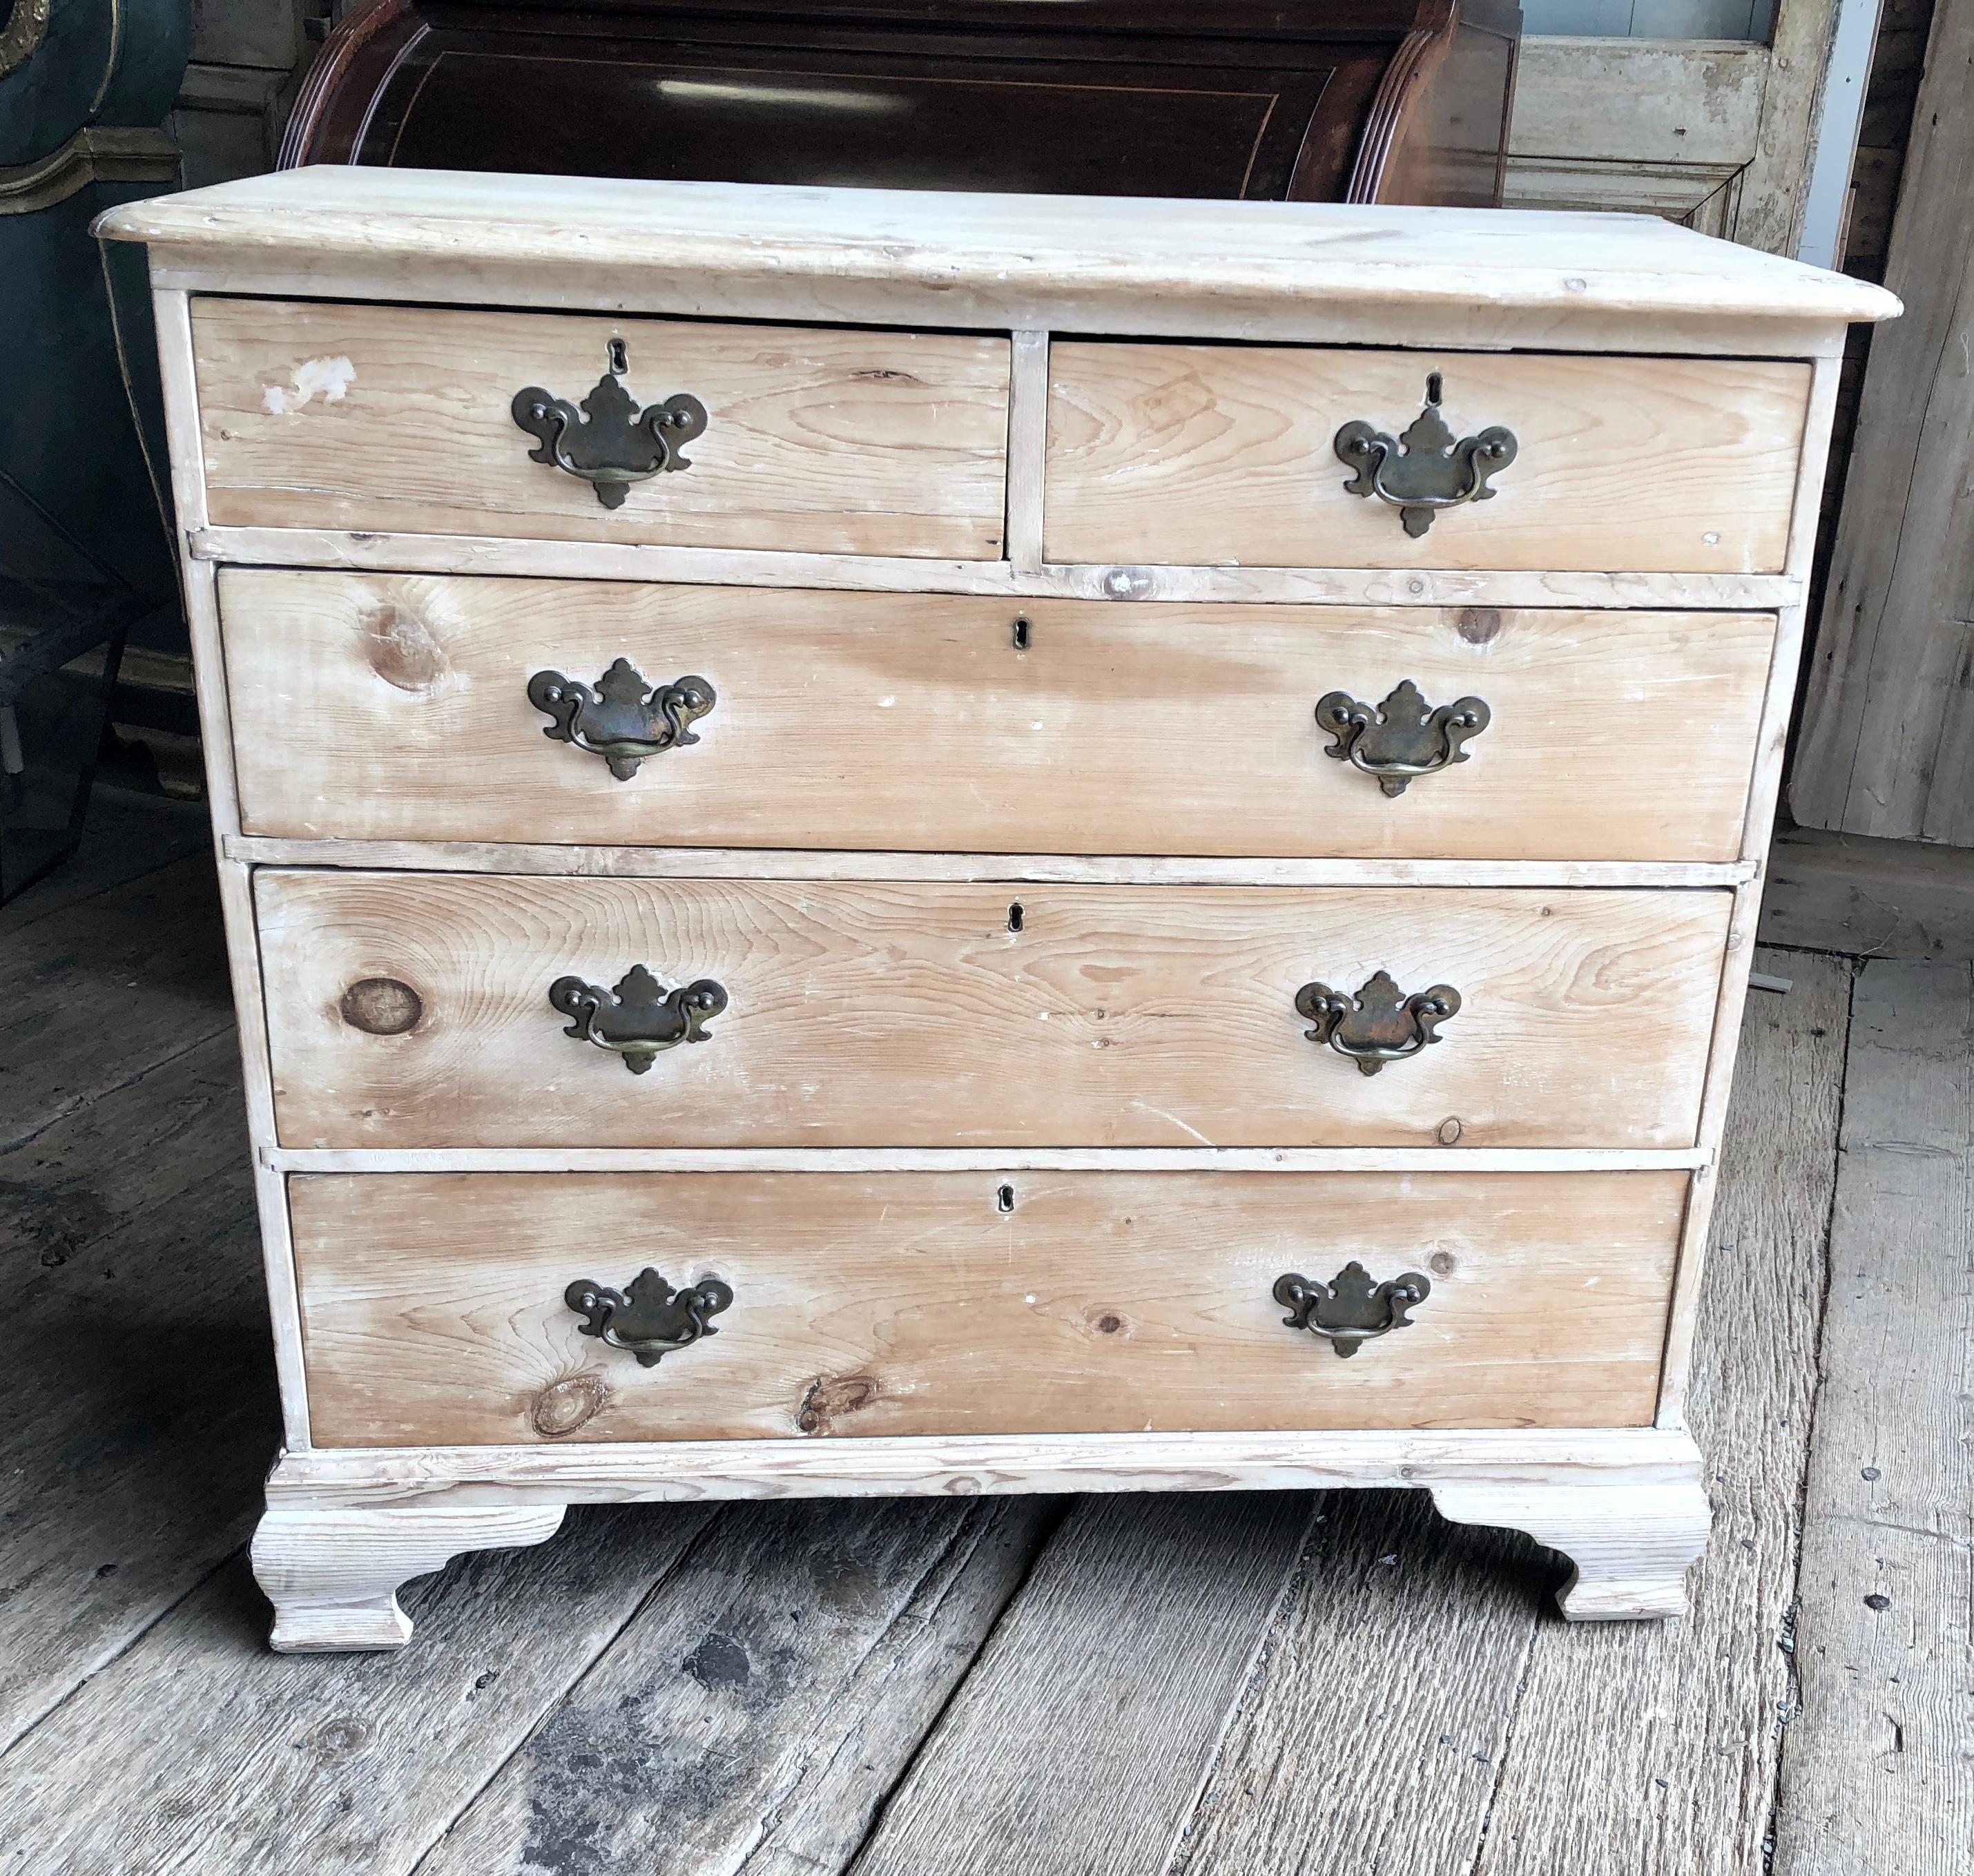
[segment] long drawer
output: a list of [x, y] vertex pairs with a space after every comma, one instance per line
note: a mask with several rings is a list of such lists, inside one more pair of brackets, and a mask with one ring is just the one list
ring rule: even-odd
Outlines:
[[[289, 1180], [313, 1438], [329, 1446], [1056, 1432], [1644, 1425], [1651, 1420], [1685, 1176], [1677, 1173], [1464, 1174], [1194, 1174], [326, 1175]], [[1291, 1274], [1330, 1291], [1292, 1329], [1276, 1287]], [[1340, 1359], [1328, 1327], [1384, 1327]], [[1415, 1302], [1376, 1289], [1414, 1276]], [[625, 1299], [606, 1315], [592, 1307], [606, 1288]]]
[[1064, 341], [1051, 347], [1044, 547], [1052, 561], [1620, 572], [1776, 572], [1783, 568], [1807, 408], [1811, 368], [1791, 361], [1381, 352], [1263, 346]]
[[[198, 298], [192, 310], [208, 513], [213, 523], [988, 559], [1002, 549], [1009, 345], [1005, 338], [307, 302]], [[674, 464], [636, 480], [595, 483], [556, 464], [556, 450], [572, 465]], [[684, 398], [697, 404], [703, 427], [660, 425], [664, 455], [653, 441], [650, 414]], [[528, 390], [566, 407], [566, 424], [519, 422], [516, 402]]]
[[280, 1138], [288, 1146], [916, 1146], [1432, 1145], [1673, 1148], [1692, 1144], [1730, 902], [1726, 891], [1302, 889], [612, 879], [261, 870], [254, 884]]
[[[1040, 602], [975, 598], [228, 569], [219, 589], [243, 826], [271, 836], [955, 851], [1726, 861], [1738, 854], [1776, 622], [1768, 615]], [[631, 726], [656, 752], [611, 762], [622, 720], [604, 716], [604, 676], [621, 658], [638, 697], [682, 686], [697, 699], [665, 717], [661, 697]], [[546, 707], [580, 684], [595, 700], [579, 716]], [[1482, 727], [1448, 733], [1447, 716], [1478, 702]], [[1411, 684], [1411, 736], [1399, 727]]]

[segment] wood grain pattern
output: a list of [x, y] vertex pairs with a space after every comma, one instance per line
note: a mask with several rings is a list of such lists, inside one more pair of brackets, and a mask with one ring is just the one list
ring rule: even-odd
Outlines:
[[1909, 314], [1873, 346], [1865, 371], [1790, 792], [1793, 813], [1803, 825], [1974, 847], [1974, 717], [1968, 708], [1967, 622], [1974, 571], [1974, 382], [1966, 364], [1974, 343], [1974, 192], [1967, 186], [1974, 137], [1965, 93], [1974, 52], [1974, 6], [1943, 0], [1936, 6], [1887, 265], [1887, 278], [1910, 297]]
[[[267, 1609], [241, 1558], [188, 1595], [132, 1648], [106, 1664], [0, 1763], [0, 1811], [16, 1871], [60, 1876], [407, 1876], [456, 1815], [603, 1653], [712, 1521], [710, 1510], [684, 1507], [668, 1514], [576, 1514], [553, 1543], [462, 1559], [405, 1593], [418, 1645], [401, 1653], [313, 1663], [269, 1652], [264, 1639]], [[126, 1750], [104, 1751], [110, 1737], [124, 1737]]]
[[1300, 859], [1113, 854], [914, 853], [876, 850], [720, 848], [568, 845], [468, 841], [377, 841], [229, 836], [221, 843], [225, 857], [254, 866], [444, 873], [493, 873], [559, 877], [906, 881], [1183, 886], [1618, 887], [1728, 887], [1747, 884], [1756, 876], [1756, 862], [1370, 859]]
[[[1326, 1494], [1283, 1603], [1212, 1759], [1200, 1794], [1168, 1861], [1144, 1867], [1159, 1876], [1471, 1876], [1474, 1850], [1499, 1790], [1500, 1753], [1518, 1720], [1516, 1685], [1540, 1618], [1534, 1589], [1556, 1573], [1523, 1537], [1444, 1523], [1425, 1492], [1353, 1492]], [[1074, 1749], [1065, 1745], [1066, 1776], [1077, 1775]]]
[[[1068, 887], [525, 879], [261, 871], [255, 880], [280, 1143], [286, 1146], [1506, 1146], [1667, 1147], [1692, 1145], [1730, 894]], [[635, 1077], [617, 1054], [569, 1036], [546, 992], [566, 973], [608, 987], [641, 962], [669, 985], [713, 978], [730, 999], [700, 1045], [673, 1048]], [[1372, 1076], [1308, 1037], [1293, 999], [1313, 979], [1353, 992], [1381, 969], [1408, 992], [1451, 983], [1464, 1001], [1435, 1045]], [[374, 976], [408, 984], [425, 1012], [410, 1031], [379, 1036], [350, 1026], [340, 1007], [349, 985]]]
[[1592, 346], [1717, 329], [1724, 345], [1782, 350], [1814, 330], [1895, 315], [1897, 301], [1875, 287], [1649, 221], [1531, 212], [1504, 216], [1450, 209], [985, 195], [424, 172], [325, 165], [114, 208], [99, 221], [104, 238], [150, 242], [159, 280], [290, 279], [353, 294], [417, 284], [427, 296], [501, 304], [629, 305], [730, 316], [910, 319], [989, 326], [1254, 336], [1256, 326], [1308, 333], [1353, 327], [1369, 343], [1534, 346], [1571, 331]]
[[[1687, 1180], [1683, 1174], [1470, 1175], [1083, 1175], [318, 1176], [290, 1179], [315, 1438], [320, 1445], [376, 1446], [949, 1434], [1450, 1426], [1638, 1427], [1655, 1401], [1667, 1284]], [[736, 1294], [716, 1334], [648, 1369], [584, 1336], [562, 1293], [580, 1278], [623, 1286], [648, 1261], [677, 1284], [717, 1274]], [[1380, 1278], [1418, 1268], [1434, 1285], [1412, 1322], [1346, 1360], [1284, 1323], [1271, 1286], [1285, 1270], [1330, 1278], [1353, 1257]]]
[[1772, 610], [1800, 599], [1802, 583], [1792, 575], [1404, 568], [1179, 566], [1044, 564], [1029, 572], [1012, 560], [985, 561], [516, 539], [497, 534], [452, 535], [265, 527], [202, 529], [188, 536], [190, 559], [242, 566], [642, 582], [770, 589], [976, 595], [1009, 600], [1086, 598], [1115, 603], [1271, 604], [1674, 610]]
[[1818, 1374], [1805, 1353], [1817, 1344], [1826, 1274], [1825, 1248], [1837, 1159], [1851, 972], [1845, 961], [1766, 953], [1759, 966], [1793, 977], [1789, 994], [1754, 993], [1743, 1026], [1741, 1077], [1730, 1121], [1703, 1294], [1691, 1404], [1716, 1523], [1707, 1556], [1694, 1575], [1691, 1612], [1676, 1628], [1566, 1633], [1549, 1625], [1534, 1633], [1490, 1824], [1474, 1865], [1480, 1876], [1526, 1876], [1532, 1870], [1587, 1876], [1758, 1876], [1773, 1819], [1778, 1758], [1803, 1720], [1793, 1712], [1800, 1656], [1787, 1651], [1798, 1589], [1799, 1486], [1816, 1422]]
[[[1003, 531], [1009, 346], [1005, 338], [552, 317], [475, 310], [201, 298], [192, 307], [209, 515], [215, 524], [334, 526], [423, 533], [496, 531], [539, 538], [996, 559]], [[512, 420], [514, 395], [531, 384], [576, 402], [598, 383], [612, 337], [627, 343], [629, 388], [648, 404], [688, 390], [707, 407], [708, 427], [689, 449], [691, 467], [631, 486], [621, 508], [605, 510], [589, 483], [529, 459], [534, 442]]]
[[480, 1447], [324, 1449], [284, 1452], [269, 1477], [269, 1494], [313, 1503], [392, 1504], [457, 1497], [461, 1502], [694, 1503], [719, 1497], [963, 1496], [989, 1494], [1427, 1487], [1444, 1482], [1536, 1482], [1571, 1475], [1597, 1484], [1657, 1487], [1699, 1478], [1702, 1457], [1689, 1435], [1651, 1426], [1633, 1428], [1426, 1430], [878, 1436], [824, 1443], [778, 1438], [634, 1444], [500, 1445]]
[[[937, 851], [1727, 861], [1738, 853], [1775, 622], [1770, 615], [1181, 605], [1124, 608], [1086, 602], [225, 569], [218, 578], [244, 826], [273, 837]], [[545, 667], [591, 685], [621, 654], [655, 685], [697, 674], [718, 694], [693, 746], [668, 751], [619, 783], [597, 756], [548, 740], [525, 686]], [[1480, 694], [1493, 717], [1461, 763], [1388, 799], [1372, 779], [1330, 756], [1313, 706], [1334, 689], [1376, 704], [1407, 678], [1435, 705]], [[352, 749], [365, 751], [366, 786], [348, 786]]]
[[[43, 1127], [29, 1142], [0, 1152], [0, 1247], [11, 1277], [0, 1321], [0, 1528], [6, 1532], [5, 1595], [0, 1596], [0, 1752], [71, 1695], [77, 1684], [123, 1651], [244, 1540], [257, 1512], [266, 1455], [280, 1428], [257, 1262], [251, 1177], [241, 1150], [237, 1048], [225, 1033], [134, 1075], [132, 1084]], [[44, 973], [39, 995], [56, 1022], [86, 1029], [90, 949], [84, 943]], [[129, 1025], [127, 1007], [107, 1015], [96, 1037], [100, 1048]], [[146, 995], [169, 1007], [167, 986]]]
[[[1058, 341], [1053, 347], [1044, 545], [1051, 560], [1295, 565], [1762, 572], [1782, 569], [1810, 381], [1808, 366], [1786, 361], [1565, 358]], [[1333, 441], [1343, 423], [1362, 419], [1395, 436], [1419, 414], [1428, 372], [1444, 374], [1445, 421], [1457, 437], [1503, 424], [1517, 435], [1520, 454], [1494, 482], [1494, 497], [1445, 511], [1415, 541], [1385, 503], [1349, 494]]]
[[1077, 1876], [1136, 1876], [1161, 1868], [1191, 1809], [1207, 1763], [1287, 1588], [1312, 1517], [1308, 1498], [1249, 1497], [1228, 1500], [1118, 1499], [1083, 1505], [1043, 1554], [1028, 1586], [891, 1799], [854, 1866], [857, 1876], [959, 1876], [982, 1871], [1076, 1872]]
[[251, 1553], [256, 1580], [275, 1609], [270, 1645], [278, 1653], [390, 1651], [409, 1641], [413, 1625], [397, 1599], [399, 1586], [414, 1578], [434, 1573], [462, 1552], [506, 1549], [546, 1542], [559, 1530], [563, 1508], [551, 1505], [389, 1507], [309, 1506], [290, 1502], [271, 1504], [256, 1529]]
[[1823, 1386], [1805, 1503], [1801, 1581], [1805, 1611], [1795, 1633], [1802, 1704], [1783, 1746], [1776, 1876], [1952, 1876], [1974, 1857], [1974, 1721], [1966, 1696], [1974, 1635], [1974, 1257], [1969, 1218], [1974, 1212], [1974, 992], [1965, 965], [1867, 962], [1857, 984], [1821, 1359]]
[[[539, 1876], [559, 1863], [576, 1872], [624, 1866], [648, 1876], [835, 1876], [853, 1858], [881, 1806], [1024, 1581], [1061, 1510], [1047, 1499], [739, 1507], [730, 1512], [445, 1833], [418, 1876]], [[570, 1776], [594, 1759], [608, 1769], [599, 1779]]]

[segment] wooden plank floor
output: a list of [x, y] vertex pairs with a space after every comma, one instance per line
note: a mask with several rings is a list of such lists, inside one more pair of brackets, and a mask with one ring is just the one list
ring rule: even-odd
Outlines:
[[0, 1876], [1932, 1876], [1974, 1868], [1974, 1074], [1969, 967], [1768, 950], [1760, 964], [1795, 987], [1752, 997], [1710, 1261], [1695, 1403], [1717, 1523], [1683, 1623], [1570, 1628], [1546, 1607], [1561, 1565], [1518, 1535], [1443, 1524], [1417, 1494], [579, 1509], [547, 1546], [465, 1559], [407, 1592], [418, 1635], [397, 1657], [274, 1657], [242, 1550], [277, 1430], [228, 1013], [204, 838], [184, 813], [109, 797], [81, 860], [0, 917]]

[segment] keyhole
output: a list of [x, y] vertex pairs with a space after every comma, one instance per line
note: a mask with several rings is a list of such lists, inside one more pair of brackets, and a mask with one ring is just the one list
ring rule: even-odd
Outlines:
[[1014, 623], [1012, 629], [1012, 644], [1016, 651], [1025, 651], [1029, 648], [1031, 641], [1031, 628], [1029, 620], [1025, 616], [1018, 616]]
[[1004, 1184], [998, 1187], [996, 1196], [997, 1210], [1004, 1214], [1011, 1213], [1015, 1208], [1015, 1189], [1012, 1185]]
[[1007, 924], [1009, 932], [1018, 933], [1023, 930], [1025, 921], [1025, 908], [1021, 904], [1016, 902], [1010, 904], [1008, 909]]
[[1443, 385], [1442, 375], [1436, 371], [1429, 374], [1427, 382], [1426, 393], [1426, 402], [1430, 406], [1437, 407], [1442, 402]]
[[623, 376], [628, 370], [628, 355], [625, 343], [621, 338], [614, 337], [608, 341], [608, 371], [613, 375]]

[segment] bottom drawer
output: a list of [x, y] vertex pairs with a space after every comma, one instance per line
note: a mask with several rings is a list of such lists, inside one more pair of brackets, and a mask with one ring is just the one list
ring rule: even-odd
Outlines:
[[[1653, 1416], [1685, 1173], [1242, 1173], [1103, 1172], [319, 1175], [289, 1180], [313, 1438], [323, 1447], [889, 1435], [1647, 1425]], [[625, 1289], [648, 1264], [679, 1286], [716, 1278], [732, 1293], [706, 1336], [652, 1360], [589, 1335], [568, 1295], [587, 1284]], [[1274, 1289], [1287, 1272], [1330, 1284], [1354, 1260], [1377, 1282], [1417, 1272], [1431, 1287], [1408, 1322], [1338, 1356], [1339, 1344], [1287, 1326]], [[656, 1310], [612, 1326], [631, 1339], [690, 1330]], [[1388, 1320], [1388, 1298], [1324, 1306], [1318, 1315]]]

